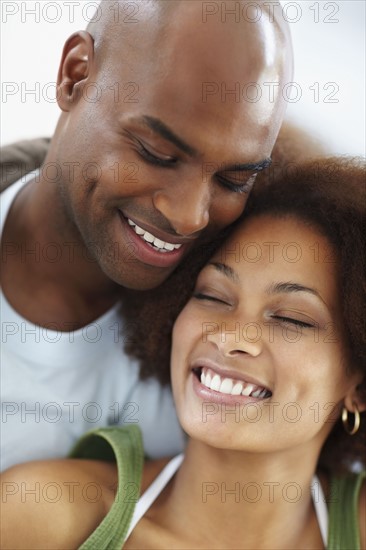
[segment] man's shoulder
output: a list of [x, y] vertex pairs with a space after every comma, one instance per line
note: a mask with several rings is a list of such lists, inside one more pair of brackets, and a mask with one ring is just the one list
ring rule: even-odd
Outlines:
[[5, 146], [1, 148], [1, 160], [0, 164], [1, 168], [0, 179], [0, 192], [4, 191], [7, 187], [19, 179], [26, 174], [36, 169], [44, 162], [50, 143], [50, 138], [39, 138], [31, 140], [24, 140]]

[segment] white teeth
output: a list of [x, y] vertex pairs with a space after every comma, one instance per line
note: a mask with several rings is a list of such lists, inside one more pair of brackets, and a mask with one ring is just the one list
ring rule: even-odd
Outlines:
[[205, 380], [205, 374], [203, 368], [201, 372], [201, 376], [200, 380], [202, 384], [206, 385]]
[[144, 236], [143, 234], [142, 236], [144, 240], [150, 243], [153, 243], [155, 239], [155, 237], [151, 234], [149, 232], [145, 232]]
[[253, 390], [255, 386], [251, 384], [249, 384], [243, 389], [242, 394], [244, 396], [249, 396], [250, 394]]
[[212, 379], [212, 377], [210, 373], [211, 372], [206, 372], [205, 385], [209, 388], [210, 388]]
[[225, 378], [221, 384], [219, 391], [222, 393], [229, 394], [231, 393], [233, 387], [233, 383], [231, 379], [227, 378]]
[[174, 244], [163, 241], [146, 231], [141, 228], [128, 218], [127, 219], [128, 224], [134, 229], [135, 233], [141, 237], [144, 240], [156, 248], [161, 252], [170, 252], [177, 249], [181, 248], [182, 244]]
[[213, 378], [212, 379], [210, 386], [210, 389], [217, 391], [219, 390], [221, 384], [221, 380], [219, 375], [215, 374]]
[[164, 242], [157, 238], [155, 238], [153, 242], [154, 246], [155, 246], [159, 248], [164, 248]]
[[231, 392], [232, 395], [240, 395], [242, 393], [243, 387], [243, 383], [239, 382], [237, 382], [234, 386]]
[[221, 393], [225, 394], [249, 396], [260, 398], [266, 397], [268, 393], [265, 388], [261, 388], [253, 384], [229, 378], [220, 379], [222, 378], [210, 368], [202, 368], [201, 373], [200, 382], [208, 388]]

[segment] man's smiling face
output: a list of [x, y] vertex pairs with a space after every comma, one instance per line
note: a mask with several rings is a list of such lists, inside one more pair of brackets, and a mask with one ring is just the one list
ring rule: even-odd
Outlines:
[[[120, 27], [110, 26], [108, 36], [96, 34], [94, 52], [85, 36], [76, 37], [65, 51], [60, 72], [60, 87], [66, 89], [74, 81], [72, 102], [59, 101], [64, 111], [57, 133], [55, 151], [63, 171], [61, 190], [65, 211], [103, 271], [112, 280], [125, 287], [143, 289], [156, 287], [170, 274], [191, 246], [234, 221], [243, 211], [257, 172], [268, 166], [270, 154], [282, 120], [284, 105], [280, 95], [273, 101], [263, 84], [270, 81], [283, 83], [290, 74], [289, 61], [282, 52], [287, 40], [279, 26], [269, 23], [269, 16], [256, 24], [241, 24], [217, 21], [203, 23], [198, 3], [183, 3], [166, 19], [148, 7], [140, 13], [141, 21], [122, 35]], [[260, 90], [262, 96], [253, 101], [253, 90]], [[73, 162], [73, 178], [68, 177]], [[83, 77], [75, 76], [79, 70]]]

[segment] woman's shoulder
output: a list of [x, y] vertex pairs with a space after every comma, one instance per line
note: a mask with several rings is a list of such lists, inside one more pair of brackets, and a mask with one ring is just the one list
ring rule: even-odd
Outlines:
[[167, 464], [171, 461], [173, 457], [165, 457], [165, 458], [150, 460], [145, 461], [143, 471], [141, 483], [141, 493], [142, 495], [153, 482], [162, 471]]
[[2, 535], [2, 549], [28, 548], [46, 549], [59, 548], [77, 548], [96, 528], [108, 512], [114, 501], [118, 482], [118, 474], [116, 464], [94, 460], [66, 459], [65, 460], [37, 461], [17, 465], [4, 472], [1, 477], [2, 504], [1, 509]]
[[351, 473], [331, 476], [329, 480], [327, 499], [329, 503], [329, 531], [332, 535], [332, 540], [337, 541], [342, 541], [342, 545], [337, 547], [345, 547], [343, 543], [347, 543], [349, 547], [359, 548], [366, 550], [366, 471], [361, 471], [357, 473]]
[[359, 519], [360, 531], [361, 549], [366, 550], [366, 473], [365, 471], [360, 492], [359, 503]]

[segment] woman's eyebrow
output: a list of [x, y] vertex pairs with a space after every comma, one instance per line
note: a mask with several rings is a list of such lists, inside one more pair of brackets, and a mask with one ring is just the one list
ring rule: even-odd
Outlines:
[[[320, 294], [316, 289], [297, 283], [291, 281], [282, 282], [274, 283], [270, 284], [266, 289], [267, 294], [293, 293], [302, 292], [308, 293], [315, 296], [329, 309], [329, 307]], [[220, 262], [208, 262], [206, 267], [212, 267], [230, 279], [234, 284], [239, 285], [240, 283], [240, 279], [238, 275], [233, 268], [224, 263]]]
[[233, 283], [238, 284], [240, 283], [239, 277], [235, 271], [229, 266], [228, 265], [221, 262], [209, 262], [206, 266], [211, 266], [230, 279]]
[[323, 301], [323, 300], [318, 291], [312, 288], [296, 283], [290, 281], [288, 282], [273, 283], [267, 287], [266, 292], [268, 294], [286, 293], [297, 292], [306, 292], [316, 296]]

